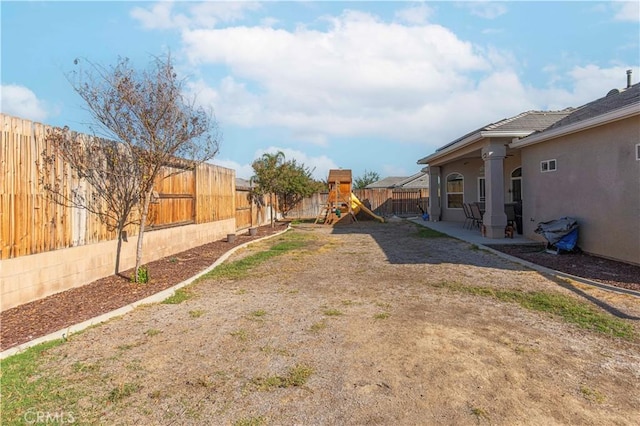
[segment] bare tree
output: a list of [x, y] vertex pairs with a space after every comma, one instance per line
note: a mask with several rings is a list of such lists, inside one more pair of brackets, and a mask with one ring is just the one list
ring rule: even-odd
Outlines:
[[[53, 128], [46, 134], [47, 146], [42, 155], [40, 183], [54, 202], [66, 206], [84, 209], [96, 215], [109, 231], [116, 231], [117, 239], [115, 274], [119, 274], [120, 254], [125, 227], [136, 223], [132, 215], [138, 204], [138, 189], [140, 178], [137, 170], [132, 170], [130, 165], [137, 160], [131, 157], [132, 153], [127, 151], [125, 146], [115, 141], [77, 134], [66, 128]], [[61, 161], [68, 166], [60, 176], [55, 173], [57, 161]], [[69, 185], [74, 182], [78, 185]]]
[[[196, 106], [194, 101], [187, 101], [183, 93], [184, 81], [178, 79], [170, 55], [164, 58], [155, 57], [149, 70], [139, 71], [133, 68], [128, 59], [120, 58], [115, 66], [107, 67], [88, 62], [88, 70], [80, 69], [71, 73], [68, 78], [76, 92], [83, 98], [94, 121], [93, 132], [117, 141], [117, 150], [112, 143], [104, 145], [105, 149], [123, 153], [113, 156], [103, 152], [104, 161], [121, 161], [126, 164], [118, 164], [118, 172], [126, 171], [120, 184], [127, 187], [115, 189], [106, 185], [98, 185], [95, 190], [103, 193], [103, 197], [119, 198], [121, 193], [126, 197], [132, 189], [139, 212], [136, 223], [139, 228], [136, 250], [136, 267], [134, 276], [137, 281], [142, 259], [143, 238], [155, 182], [170, 175], [160, 173], [163, 167], [178, 164], [182, 171], [192, 169], [199, 163], [211, 159], [217, 154], [221, 138], [217, 123], [212, 113]], [[90, 176], [88, 169], [79, 164], [73, 165], [82, 177]], [[115, 217], [129, 217], [120, 204], [112, 203], [114, 209], [120, 209]], [[74, 148], [68, 138], [62, 138], [61, 142], [69, 144], [61, 150], [68, 152]], [[98, 165], [86, 164], [90, 168]], [[108, 196], [107, 191], [116, 192]], [[81, 61], [75, 60], [77, 66]], [[125, 185], [133, 185], [133, 189]]]

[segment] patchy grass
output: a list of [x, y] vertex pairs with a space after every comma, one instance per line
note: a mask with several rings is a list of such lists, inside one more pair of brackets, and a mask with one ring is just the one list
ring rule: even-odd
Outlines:
[[290, 368], [286, 376], [279, 376], [275, 375], [273, 376], [257, 377], [252, 380], [252, 384], [256, 386], [258, 390], [265, 391], [271, 390], [275, 388], [281, 388], [298, 387], [304, 385], [308, 379], [314, 372], [312, 368], [305, 365], [299, 364], [291, 368]]
[[258, 310], [251, 312], [251, 314], [250, 315], [255, 318], [260, 318], [266, 316], [267, 312], [264, 310]]
[[243, 342], [247, 341], [249, 338], [249, 332], [244, 329], [240, 329], [230, 333], [231, 336], [235, 337], [239, 340]]
[[390, 313], [386, 312], [382, 312], [374, 315], [374, 319], [380, 320], [389, 318], [390, 317]]
[[[41, 374], [37, 367], [42, 363], [42, 359], [47, 356], [48, 351], [64, 343], [62, 339], [54, 341], [43, 343], [0, 361], [0, 386], [2, 390], [1, 406], [2, 424], [24, 424], [27, 413], [37, 407], [38, 411], [45, 411], [49, 408], [53, 411], [59, 411], [59, 407], [66, 407], [66, 411], [73, 410], [77, 402], [82, 396], [65, 387], [63, 378], [51, 373]], [[74, 369], [83, 369], [83, 365], [74, 365]]]
[[193, 295], [191, 291], [185, 287], [177, 289], [172, 296], [169, 297], [160, 303], [164, 304], [179, 304], [187, 300], [192, 299]]
[[155, 336], [161, 333], [163, 331], [156, 329], [149, 329], [144, 332], [144, 333], [146, 336], [151, 337]]
[[324, 315], [329, 316], [339, 316], [343, 314], [342, 312], [336, 309], [327, 309], [324, 311]]
[[250, 417], [241, 419], [233, 423], [234, 426], [259, 426], [266, 425], [267, 421], [265, 417], [263, 416], [258, 416], [254, 417]]
[[111, 390], [107, 398], [110, 403], [116, 403], [138, 391], [142, 387], [138, 384], [134, 383], [121, 383], [116, 387]]
[[193, 318], [198, 318], [204, 315], [205, 311], [203, 310], [192, 310], [188, 312], [190, 317]]
[[413, 234], [415, 237], [422, 238], [449, 238], [449, 236], [445, 234], [427, 227], [416, 225], [417, 229], [417, 231]]
[[319, 322], [313, 323], [309, 329], [309, 331], [316, 333], [326, 329], [327, 325], [325, 321], [321, 321]]
[[558, 293], [538, 291], [525, 292], [516, 290], [501, 290], [478, 286], [471, 286], [453, 282], [439, 282], [435, 287], [446, 288], [453, 291], [486, 297], [491, 297], [505, 302], [516, 303], [529, 310], [549, 313], [559, 317], [565, 321], [576, 325], [582, 328], [625, 339], [630, 340], [636, 338], [636, 333], [632, 325], [603, 312], [597, 311], [592, 305]]
[[592, 402], [600, 403], [604, 402], [606, 398], [605, 397], [602, 393], [595, 389], [593, 389], [583, 385], [583, 386], [580, 387], [580, 392], [584, 398]]
[[471, 409], [470, 410], [472, 414], [476, 416], [478, 420], [484, 419], [485, 420], [489, 420], [489, 417], [487, 411], [479, 407], [471, 407]]
[[275, 244], [268, 249], [254, 254], [234, 262], [228, 263], [224, 263], [206, 274], [200, 277], [198, 281], [206, 279], [238, 279], [246, 276], [251, 269], [263, 263], [272, 258], [294, 250], [300, 249], [306, 246], [309, 242], [306, 235], [293, 232], [288, 232], [275, 240]]

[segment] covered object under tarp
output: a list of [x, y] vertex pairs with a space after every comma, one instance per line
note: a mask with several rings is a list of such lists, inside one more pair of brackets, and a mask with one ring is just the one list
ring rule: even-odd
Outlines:
[[557, 250], [571, 251], [575, 249], [577, 243], [579, 226], [576, 220], [570, 217], [562, 217], [560, 219], [539, 223], [535, 233], [544, 235], [548, 242], [548, 248], [553, 248]]

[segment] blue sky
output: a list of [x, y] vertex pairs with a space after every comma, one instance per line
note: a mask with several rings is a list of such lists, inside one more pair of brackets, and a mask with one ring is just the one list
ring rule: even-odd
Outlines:
[[188, 95], [214, 110], [223, 134], [220, 154], [211, 162], [235, 169], [239, 178], [252, 175], [251, 162], [264, 153], [278, 150], [314, 169], [316, 178], [325, 178], [330, 168], [352, 169], [355, 177], [367, 170], [386, 176], [408, 176], [421, 170], [416, 161], [439, 147], [476, 128], [528, 110], [553, 110], [580, 106], [626, 84], [626, 69], [633, 69], [633, 84], [640, 79], [640, 2], [554, 1], [518, 2], [404, 2], [272, 1], [172, 2], [90, 1], [54, 2], [1, 1], [1, 112], [51, 125], [68, 126], [77, 131], [88, 131], [89, 115], [64, 75], [74, 70], [74, 58], [84, 58], [103, 65], [114, 64], [119, 56], [130, 58], [136, 66], [147, 67], [153, 55], [173, 54], [180, 76], [188, 79]]

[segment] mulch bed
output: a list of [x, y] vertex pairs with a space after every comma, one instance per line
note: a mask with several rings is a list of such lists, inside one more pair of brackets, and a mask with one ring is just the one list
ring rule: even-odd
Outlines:
[[546, 252], [544, 243], [540, 244], [506, 245], [487, 245], [492, 248], [499, 251], [554, 270], [614, 286], [633, 290], [640, 291], [640, 266], [624, 263], [590, 255], [582, 252], [578, 253], [569, 253], [553, 254]]
[[1, 312], [0, 317], [1, 331], [0, 350], [4, 350], [106, 313], [138, 301], [175, 285], [203, 271], [233, 247], [282, 231], [287, 228], [287, 223], [277, 223], [275, 227], [267, 226], [258, 227], [257, 236], [249, 236], [247, 232], [237, 236], [234, 242], [228, 242], [224, 239], [193, 248], [146, 264], [151, 280], [145, 284], [138, 284], [131, 282], [130, 278], [133, 274], [133, 268], [118, 275], [109, 276], [80, 287], [75, 288]]

